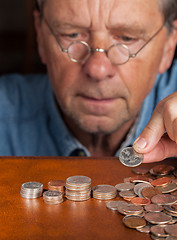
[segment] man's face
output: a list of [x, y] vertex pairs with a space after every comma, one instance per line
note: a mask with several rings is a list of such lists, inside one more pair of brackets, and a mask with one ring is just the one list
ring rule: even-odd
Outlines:
[[164, 49], [167, 39], [165, 28], [138, 54], [136, 58], [132, 58], [126, 63], [122, 65], [115, 65], [110, 62], [105, 53], [94, 52], [84, 63], [77, 63], [70, 60], [67, 54], [62, 52], [56, 40], [60, 41], [63, 47], [67, 47], [71, 42], [79, 40], [85, 41], [93, 48], [99, 48], [108, 49], [112, 44], [121, 43], [127, 45], [132, 53], [136, 52], [163, 24], [163, 19], [156, 0], [67, 0], [47, 0], [44, 9], [43, 15], [50, 26], [55, 36], [51, 32], [45, 21], [41, 20], [40, 39], [39, 43], [43, 53], [43, 62], [47, 64], [49, 76], [60, 108], [67, 123], [74, 126], [75, 124], [85, 131], [90, 133], [103, 134], [108, 134], [117, 130], [125, 123], [131, 121], [136, 117], [141, 107], [142, 102], [152, 88], [162, 60]]

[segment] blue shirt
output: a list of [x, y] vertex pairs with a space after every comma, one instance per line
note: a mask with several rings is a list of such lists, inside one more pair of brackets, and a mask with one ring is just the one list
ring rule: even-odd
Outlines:
[[[13, 75], [5, 75], [0, 78], [0, 156], [69, 156], [80, 155], [91, 156], [88, 151], [75, 137], [71, 135], [62, 119], [58, 110], [51, 86], [47, 75], [30, 75], [24, 76], [15, 74]], [[126, 146], [132, 145], [135, 139], [137, 138], [148, 122], [157, 103], [164, 98], [177, 90], [177, 61], [175, 61], [169, 70], [162, 75], [158, 75], [153, 88], [144, 101], [138, 118], [135, 124], [130, 131], [125, 140], [117, 151], [116, 156], [118, 156], [120, 149]]]

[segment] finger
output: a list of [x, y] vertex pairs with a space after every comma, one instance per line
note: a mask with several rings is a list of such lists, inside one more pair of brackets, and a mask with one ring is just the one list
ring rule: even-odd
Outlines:
[[168, 136], [166, 133], [160, 140], [157, 144], [152, 151], [144, 154], [144, 158], [143, 162], [146, 163], [162, 161], [163, 160], [170, 157], [177, 157], [177, 146], [176, 142], [172, 141]]
[[146, 153], [151, 151], [157, 144], [158, 142], [161, 138], [165, 131], [165, 127], [163, 117], [163, 101], [161, 101], [157, 106], [154, 111], [150, 120], [140, 135], [135, 141], [133, 145], [135, 151], [142, 153]]
[[177, 142], [177, 93], [170, 95], [167, 99], [167, 100], [164, 105], [163, 115], [164, 117], [164, 122], [165, 128], [167, 132], [169, 137], [174, 141]]

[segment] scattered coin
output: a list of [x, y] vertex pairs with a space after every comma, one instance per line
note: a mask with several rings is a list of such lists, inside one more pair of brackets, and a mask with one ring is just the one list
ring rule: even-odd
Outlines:
[[160, 237], [165, 237], [169, 236], [169, 234], [165, 232], [165, 227], [168, 225], [156, 225], [152, 226], [150, 230], [152, 234], [153, 234]]
[[143, 162], [143, 155], [138, 153], [134, 151], [133, 147], [128, 147], [126, 148], [125, 148], [120, 152], [119, 159], [123, 165], [130, 167], [135, 167], [139, 165]]
[[141, 206], [145, 205], [150, 204], [150, 200], [148, 199], [138, 197], [134, 197], [136, 198], [131, 199], [131, 202], [136, 205], [143, 205]]
[[147, 213], [148, 212], [160, 212], [164, 210], [164, 207], [160, 205], [154, 204], [147, 204], [149, 205], [145, 205], [145, 207], [144, 207]]
[[155, 213], [153, 212], [148, 212], [150, 213], [146, 213], [144, 217], [149, 223], [154, 224], [166, 224], [172, 220], [172, 217], [162, 212]]
[[116, 187], [118, 191], [123, 191], [128, 190], [126, 191], [130, 190], [133, 190], [135, 185], [136, 184], [130, 183], [121, 183], [114, 186]]
[[[114, 210], [112, 211], [117, 211], [118, 204], [119, 206], [121, 201], [110, 201], [106, 203], [106, 207], [109, 209]], [[125, 202], [124, 201], [124, 203], [125, 203]]]
[[171, 205], [177, 202], [177, 197], [170, 194], [158, 194], [154, 196], [151, 198], [152, 203], [154, 203], [160, 205]]
[[172, 179], [167, 177], [162, 177], [157, 179], [156, 179], [151, 182], [151, 186], [152, 185], [156, 187], [159, 186], [164, 186], [168, 185], [171, 181], [172, 183]]
[[168, 225], [165, 227], [165, 231], [170, 235], [176, 237], [177, 237], [177, 224], [172, 224], [174, 225]]
[[133, 190], [129, 190], [131, 191], [123, 191], [119, 192], [119, 196], [123, 197], [124, 198], [128, 198], [128, 199], [136, 197], [136, 195]]
[[161, 186], [157, 187], [161, 192], [162, 193], [166, 193], [175, 192], [173, 191], [177, 190], [177, 184], [173, 182], [170, 183], [166, 186]]
[[141, 167], [134, 167], [133, 169], [132, 167], [132, 172], [139, 175], [144, 175], [148, 173], [150, 171], [148, 169]]
[[141, 228], [145, 226], [146, 226], [146, 222], [144, 218], [137, 216], [126, 216], [123, 218], [123, 222], [127, 227], [132, 228], [136, 228], [134, 229], [138, 228]]
[[145, 198], [151, 199], [152, 197], [158, 194], [161, 194], [162, 193], [160, 189], [153, 187], [145, 187], [147, 188], [143, 188], [142, 191], [142, 196]]

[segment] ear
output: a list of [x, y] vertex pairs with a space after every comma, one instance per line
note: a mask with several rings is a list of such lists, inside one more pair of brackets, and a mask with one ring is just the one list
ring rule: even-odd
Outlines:
[[177, 41], [177, 21], [176, 19], [173, 23], [174, 26], [171, 33], [170, 33], [166, 42], [166, 45], [165, 45], [163, 54], [161, 62], [159, 68], [159, 73], [164, 73], [170, 66], [173, 60], [176, 47]]
[[33, 13], [34, 17], [34, 24], [37, 36], [38, 49], [41, 60], [43, 64], [46, 64], [46, 60], [44, 48], [43, 43], [42, 33], [41, 26], [41, 15], [39, 11], [35, 10], [34, 11]]

